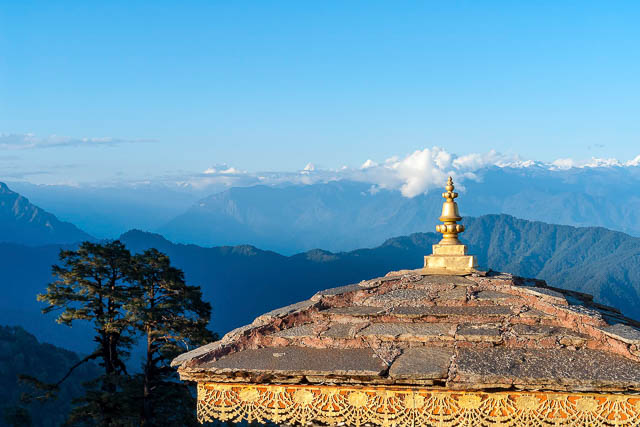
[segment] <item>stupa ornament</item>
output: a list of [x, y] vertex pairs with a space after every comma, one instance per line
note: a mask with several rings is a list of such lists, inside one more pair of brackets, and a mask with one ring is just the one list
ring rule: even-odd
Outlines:
[[452, 177], [449, 177], [445, 188], [447, 191], [441, 195], [447, 200], [443, 203], [442, 214], [439, 219], [445, 224], [436, 226], [436, 231], [443, 234], [443, 238], [439, 244], [444, 245], [458, 245], [462, 243], [458, 239], [458, 233], [464, 232], [464, 226], [456, 223], [462, 219], [462, 217], [460, 217], [457, 204], [454, 199], [458, 197], [458, 193], [454, 192], [454, 188]]
[[454, 192], [455, 188], [452, 177], [449, 177], [445, 188], [446, 192], [442, 193], [442, 197], [446, 200], [443, 204], [441, 217], [438, 219], [444, 223], [436, 226], [436, 231], [442, 233], [443, 237], [439, 243], [433, 246], [433, 255], [425, 256], [424, 265], [424, 273], [429, 274], [447, 274], [462, 275], [469, 274], [475, 271], [478, 264], [475, 256], [467, 254], [467, 246], [462, 244], [458, 238], [458, 234], [465, 230], [464, 225], [456, 223], [462, 219], [459, 213], [458, 206], [455, 200], [458, 196], [458, 193]]

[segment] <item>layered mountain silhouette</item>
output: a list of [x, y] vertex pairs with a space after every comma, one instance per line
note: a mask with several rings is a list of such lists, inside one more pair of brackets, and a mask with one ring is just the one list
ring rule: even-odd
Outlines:
[[104, 186], [37, 185], [25, 182], [16, 182], [8, 184], [13, 190], [28, 197], [33, 203], [46, 210], [55, 213], [58, 218], [69, 221], [97, 238], [116, 238], [121, 234], [133, 228], [155, 230], [186, 210], [202, 196], [188, 192], [167, 188], [159, 184], [144, 184], [137, 186], [116, 185]]
[[55, 243], [71, 243], [86, 240], [94, 240], [91, 236], [70, 223], [58, 220], [56, 216], [30, 203], [28, 199], [9, 189], [6, 184], [0, 182], [0, 242], [13, 242], [28, 245], [41, 245]]
[[234, 245], [249, 242], [257, 246], [288, 254], [316, 248], [339, 250], [376, 246], [391, 236], [406, 234], [425, 229], [426, 218], [438, 218], [439, 202], [435, 194], [408, 199], [396, 191], [383, 190], [372, 194], [370, 190], [371, 185], [347, 181], [339, 181], [325, 184], [280, 187], [258, 186], [242, 188], [232, 188], [204, 199], [160, 229], [159, 233], [174, 241], [193, 243], [205, 246], [218, 245]]
[[[249, 322], [256, 316], [272, 309], [308, 298], [316, 291], [383, 275], [392, 270], [420, 268], [424, 257], [431, 252], [431, 246], [441, 238], [434, 233], [415, 233], [408, 236], [390, 239], [378, 247], [337, 253], [321, 250], [314, 250], [288, 256], [246, 245], [207, 248], [194, 245], [174, 244], [160, 235], [134, 230], [121, 235], [121, 239], [134, 253], [153, 247], [169, 255], [174, 265], [184, 270], [188, 282], [202, 287], [204, 296], [213, 306], [212, 328], [219, 334]], [[622, 233], [595, 227], [580, 228], [554, 225], [518, 219], [507, 215], [488, 215], [463, 221], [468, 228], [462, 236], [483, 267], [547, 280], [551, 285], [594, 294], [596, 301], [619, 308], [626, 315], [640, 320], [640, 239]], [[43, 316], [34, 296], [51, 280], [50, 266], [56, 262], [60, 246], [29, 247], [6, 243], [0, 245], [0, 269], [4, 272], [2, 287], [3, 297], [0, 301], [0, 324], [21, 325], [41, 339], [78, 351], [87, 351], [91, 346], [89, 331], [80, 324], [71, 328], [55, 324], [52, 315]]]
[[[259, 186], [231, 189], [206, 197], [159, 229], [159, 233], [174, 241], [199, 244], [203, 246], [243, 244], [247, 242], [286, 254], [291, 254], [316, 248], [338, 251], [377, 246], [389, 238], [432, 229], [440, 213], [441, 203], [441, 185], [426, 194], [410, 198], [404, 197], [399, 191], [376, 188], [370, 184], [345, 181], [335, 181], [330, 183], [281, 187]], [[496, 213], [504, 213], [525, 219], [577, 226], [600, 226], [640, 236], [640, 167], [573, 169], [565, 171], [551, 171], [545, 168], [504, 168], [492, 167], [479, 173], [477, 180], [466, 179], [460, 187], [460, 205], [462, 216], [477, 216]]]
[[[226, 189], [215, 179], [208, 185], [206, 179], [196, 184], [159, 182], [97, 186], [36, 185], [15, 181], [10, 188], [28, 197], [35, 204], [99, 238], [116, 238], [126, 230], [135, 229], [157, 232], [176, 242], [192, 243], [204, 246], [236, 245], [248, 243], [284, 254], [292, 254], [316, 248], [337, 251], [379, 246], [389, 238], [432, 229], [439, 212], [443, 182], [429, 182], [430, 192], [408, 199], [397, 190], [384, 189], [367, 183], [342, 180], [323, 183], [326, 174], [305, 171], [304, 180], [311, 185], [294, 185], [295, 176], [282, 176], [278, 184], [243, 187], [248, 181], [228, 182], [234, 187]], [[469, 216], [503, 213], [534, 221], [577, 226], [600, 226], [640, 237], [640, 165], [573, 168], [564, 171], [545, 164], [534, 164], [527, 167], [485, 167], [463, 177], [455, 177], [462, 215]]]

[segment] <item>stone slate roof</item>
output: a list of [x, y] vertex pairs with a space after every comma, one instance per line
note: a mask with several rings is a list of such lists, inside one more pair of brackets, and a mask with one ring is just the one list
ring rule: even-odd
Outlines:
[[183, 379], [201, 381], [293, 384], [298, 383], [436, 386], [454, 390], [501, 389], [633, 392], [640, 390], [640, 324], [621, 315], [618, 310], [595, 303], [589, 295], [549, 287], [542, 281], [517, 277], [502, 273], [466, 276], [424, 276], [417, 272], [391, 273], [385, 277], [319, 292], [308, 300], [266, 313], [250, 324], [230, 332], [221, 340], [181, 355], [173, 361]]

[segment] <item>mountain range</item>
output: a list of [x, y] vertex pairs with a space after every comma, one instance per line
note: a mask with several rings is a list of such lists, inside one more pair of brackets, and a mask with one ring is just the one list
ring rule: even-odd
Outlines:
[[[271, 309], [307, 298], [318, 290], [383, 275], [389, 271], [421, 267], [423, 256], [431, 252], [431, 246], [440, 238], [434, 233], [413, 233], [407, 236], [391, 238], [376, 247], [338, 252], [317, 249], [286, 255], [248, 245], [203, 247], [192, 244], [174, 243], [159, 234], [134, 230], [121, 234], [120, 239], [134, 252], [154, 247], [168, 254], [175, 265], [185, 271], [188, 282], [202, 287], [205, 298], [213, 303], [212, 329], [221, 333], [250, 321], [256, 316]], [[631, 317], [640, 318], [640, 238], [603, 228], [554, 225], [520, 219], [504, 214], [465, 218], [467, 229], [462, 238], [485, 267], [549, 281], [551, 285], [592, 293], [599, 302], [615, 306]], [[0, 308], [0, 324], [19, 325], [34, 333], [39, 339], [82, 352], [87, 351], [91, 344], [86, 326], [79, 324], [71, 328], [57, 325], [51, 315], [43, 316], [35, 297], [51, 279], [51, 265], [56, 264], [59, 250], [73, 248], [77, 242], [92, 237], [70, 224], [62, 222], [3, 186], [5, 216], [0, 233], [0, 268], [2, 273]], [[355, 204], [350, 196], [358, 189], [357, 183], [337, 182], [314, 187], [299, 187], [300, 194], [295, 199], [314, 198], [318, 189], [325, 189], [331, 201], [336, 188], [344, 192], [343, 205]], [[407, 215], [406, 209], [391, 208], [386, 213], [395, 228], [404, 214], [417, 224], [437, 216], [436, 208], [427, 202]], [[354, 225], [365, 229], [367, 216], [376, 214], [388, 205], [381, 197], [381, 203], [373, 205], [359, 217], [355, 207], [343, 215], [354, 218]], [[299, 212], [288, 216], [289, 220], [310, 209], [311, 200], [302, 207], [286, 207], [283, 201], [269, 197], [272, 203], [280, 203], [282, 212]], [[347, 234], [350, 229], [334, 227], [333, 235]], [[255, 188], [251, 191], [266, 191], [270, 196], [273, 188]], [[28, 232], [10, 234], [21, 227], [29, 227]], [[284, 188], [280, 194], [290, 194], [292, 188]], [[312, 224], [313, 220], [301, 219], [300, 223]], [[41, 244], [54, 239], [61, 243]], [[395, 196], [387, 192], [388, 201]], [[469, 196], [473, 195], [473, 189], [467, 189]], [[25, 215], [33, 220], [25, 222]]]
[[[114, 238], [133, 228], [160, 233], [172, 241], [209, 246], [249, 244], [288, 255], [317, 248], [335, 251], [347, 251], [365, 247], [374, 247], [395, 236], [433, 230], [440, 208], [442, 183], [429, 180], [430, 191], [410, 198], [404, 197], [396, 187], [384, 187], [367, 182], [331, 179], [314, 171], [303, 171], [306, 185], [294, 184], [294, 179], [277, 183], [239, 187], [234, 184], [234, 176], [223, 176], [230, 186], [214, 185], [143, 183], [99, 187], [54, 185], [42, 186], [15, 182], [11, 186], [63, 220], [71, 222], [97, 238]], [[475, 216], [504, 213], [528, 220], [575, 226], [600, 226], [640, 237], [640, 165], [555, 169], [534, 163], [526, 167], [486, 167], [455, 177], [462, 216]]]
[[52, 243], [71, 243], [86, 240], [93, 240], [93, 237], [81, 230], [71, 223], [58, 220], [56, 216], [30, 203], [28, 199], [9, 189], [6, 184], [0, 182], [0, 241], [7, 242], [16, 242], [27, 245], [42, 245]]
[[[440, 213], [442, 199], [440, 186], [430, 192], [411, 198], [404, 197], [399, 191], [375, 188], [371, 184], [345, 181], [283, 187], [261, 186], [229, 189], [203, 199], [159, 229], [159, 233], [174, 241], [194, 243], [206, 246], [247, 243], [289, 254], [316, 248], [339, 251], [378, 246], [390, 237], [432, 230]], [[555, 171], [539, 168], [504, 168], [492, 167], [483, 171], [476, 180], [467, 179], [461, 187], [459, 202], [462, 215], [473, 216], [503, 213], [530, 220], [577, 226], [600, 226], [640, 236], [640, 168], [601, 168]]]
[[80, 186], [58, 185], [36, 185], [25, 182], [13, 182], [8, 185], [15, 191], [28, 196], [36, 204], [42, 208], [54, 213], [59, 218], [72, 223], [99, 239], [114, 238], [133, 228], [155, 230], [182, 213], [198, 200], [203, 194], [177, 190], [161, 186], [150, 185], [132, 186]]

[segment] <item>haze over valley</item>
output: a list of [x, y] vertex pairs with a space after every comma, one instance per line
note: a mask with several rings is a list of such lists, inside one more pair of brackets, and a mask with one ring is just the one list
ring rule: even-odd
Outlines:
[[[249, 322], [263, 312], [310, 297], [315, 291], [383, 275], [392, 270], [420, 268], [423, 257], [440, 238], [431, 229], [439, 211], [439, 195], [431, 194], [417, 200], [395, 195], [390, 191], [362, 194], [363, 185], [349, 181], [305, 186], [235, 188], [213, 196], [206, 200], [224, 200], [219, 216], [205, 216], [192, 224], [221, 232], [206, 235], [214, 241], [217, 236], [223, 245], [210, 244], [206, 246], [173, 242], [159, 234], [136, 230], [129, 231], [117, 237], [134, 253], [154, 247], [170, 256], [173, 263], [185, 272], [187, 281], [202, 287], [205, 299], [214, 306], [211, 327], [220, 334]], [[598, 302], [617, 307], [628, 316], [640, 319], [640, 238], [601, 227], [574, 227], [520, 219], [504, 214], [464, 218], [467, 230], [462, 237], [483, 267], [547, 280], [550, 285], [592, 294]], [[0, 304], [0, 324], [23, 326], [41, 340], [85, 353], [89, 349], [88, 330], [80, 324], [72, 329], [54, 323], [51, 315], [44, 316], [39, 312], [43, 305], [34, 299], [51, 280], [51, 265], [58, 263], [59, 249], [73, 249], [83, 239], [98, 241], [71, 224], [63, 222], [6, 187], [0, 202], [4, 223], [0, 237], [0, 267], [3, 272], [3, 298]], [[575, 186], [556, 191], [557, 209], [574, 205], [574, 220], [599, 219], [586, 214], [608, 203], [614, 208], [616, 199], [598, 198], [570, 191]], [[296, 251], [297, 247], [314, 244], [353, 245], [353, 239], [360, 239], [364, 248], [345, 251], [317, 249]], [[512, 191], [520, 187], [518, 181], [504, 179], [505, 170], [497, 169], [484, 175], [490, 188], [497, 182], [510, 182]], [[588, 188], [605, 188], [609, 174], [621, 174], [620, 169], [599, 171]], [[474, 193], [482, 184], [467, 184], [468, 200], [462, 199], [461, 206], [471, 206], [482, 199]], [[542, 192], [538, 214], [554, 214], [549, 208], [550, 192]], [[288, 222], [295, 232], [283, 237], [267, 230], [285, 230]], [[247, 242], [241, 245], [229, 245], [232, 234]], [[283, 254], [268, 249], [279, 245], [288, 250]], [[593, 206], [576, 206], [577, 200], [589, 200]], [[255, 222], [237, 221], [238, 218], [253, 218]], [[234, 202], [236, 211], [223, 208]], [[241, 216], [242, 209], [255, 215]], [[504, 194], [508, 194], [510, 186], [504, 185]], [[637, 213], [627, 212], [627, 218]], [[635, 171], [624, 170], [632, 176]]]
[[[209, 246], [249, 244], [288, 255], [316, 248], [334, 251], [344, 251], [377, 246], [391, 237], [432, 230], [440, 208], [441, 181], [450, 173], [459, 181], [462, 214], [468, 216], [505, 213], [519, 218], [556, 224], [580, 226], [599, 226], [640, 237], [640, 167], [633, 162], [619, 163], [593, 160], [593, 164], [563, 168], [537, 163], [497, 165], [479, 161], [480, 167], [454, 167], [459, 156], [441, 168], [433, 161], [400, 180], [384, 176], [390, 171], [381, 166], [376, 173], [371, 166], [353, 173], [310, 170], [269, 178], [258, 184], [252, 175], [244, 173], [211, 173], [197, 181], [180, 186], [163, 181], [105, 186], [34, 185], [22, 182], [10, 183], [16, 189], [39, 206], [97, 238], [115, 238], [133, 228], [164, 235], [171, 241]], [[423, 192], [414, 195], [405, 192], [410, 184]], [[428, 150], [435, 159], [443, 151]]]

